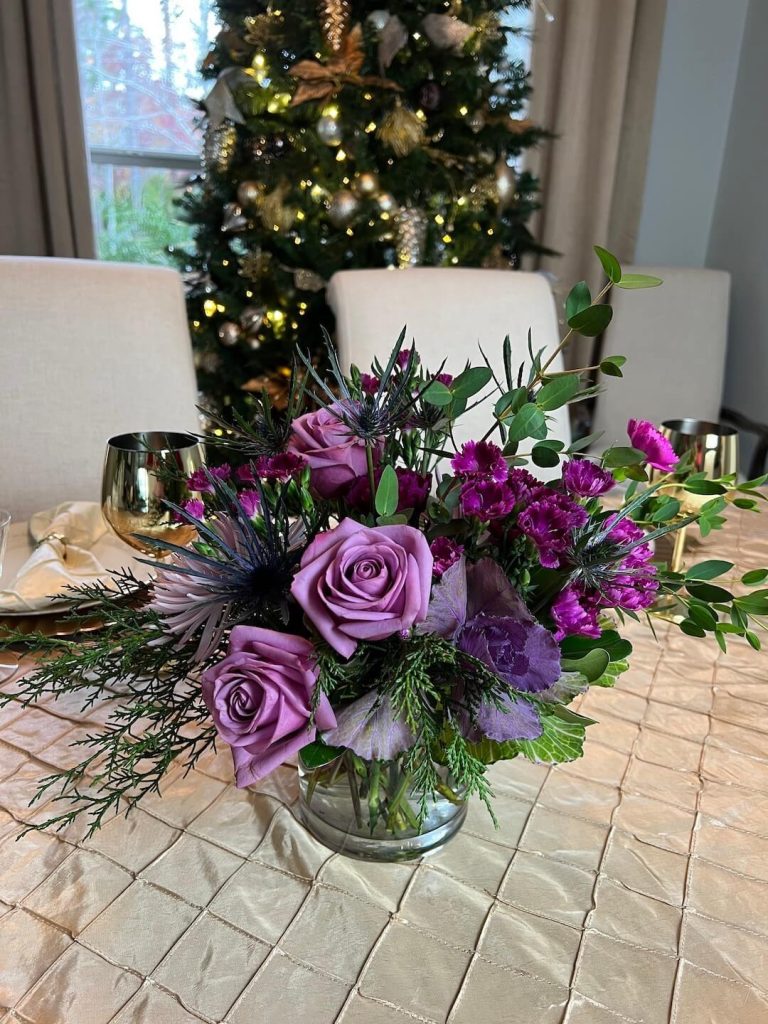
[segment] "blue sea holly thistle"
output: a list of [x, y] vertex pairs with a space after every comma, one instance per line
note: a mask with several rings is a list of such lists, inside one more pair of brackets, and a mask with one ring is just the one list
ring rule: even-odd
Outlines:
[[[624, 367], [622, 356], [605, 356], [598, 366], [554, 372], [554, 360], [573, 335], [596, 336], [610, 320], [609, 289], [656, 287], [658, 278], [625, 274], [613, 254], [596, 249], [608, 280], [594, 299], [581, 281], [566, 302], [567, 335], [553, 352], [540, 351], [531, 336], [526, 365], [514, 365], [509, 338], [502, 344], [503, 373], [497, 376], [481, 352], [476, 365], [427, 367], [402, 333], [388, 357], [345, 373], [329, 346], [327, 375], [316, 368], [307, 352], [298, 360], [285, 409], [277, 410], [264, 392], [253, 415], [217, 432], [219, 458], [189, 480], [191, 500], [173, 511], [197, 526], [197, 539], [186, 549], [169, 547], [152, 583], [140, 584], [127, 569], [108, 586], [86, 586], [73, 594], [73, 616], [101, 616], [105, 628], [79, 642], [9, 631], [0, 643], [30, 647], [44, 656], [0, 701], [30, 704], [64, 694], [86, 706], [104, 698], [109, 708], [105, 729], [80, 741], [84, 758], [71, 768], [42, 780], [40, 794], [53, 794], [60, 810], [30, 826], [65, 825], [84, 809], [91, 830], [158, 787], [171, 765], [191, 765], [216, 742], [231, 747], [236, 785], [253, 785], [293, 756], [300, 762], [303, 812], [308, 823], [347, 792], [347, 833], [410, 842], [432, 828], [433, 814], [457, 813], [474, 794], [493, 810], [491, 763], [520, 756], [547, 765], [580, 757], [589, 723], [575, 702], [591, 686], [611, 686], [629, 663], [633, 647], [622, 631], [627, 618], [649, 623], [662, 612], [690, 637], [713, 638], [723, 651], [736, 639], [756, 647], [768, 612], [768, 569], [739, 570], [729, 561], [709, 558], [678, 573], [662, 562], [656, 542], [682, 528], [698, 529], [704, 537], [724, 524], [731, 510], [752, 514], [761, 508], [765, 478], [739, 483], [734, 476], [712, 479], [677, 455], [654, 424], [630, 420], [627, 440], [595, 455], [595, 436], [567, 442], [548, 436], [553, 412], [592, 395]], [[489, 410], [487, 431], [458, 448], [453, 442], [455, 424], [477, 402]]]

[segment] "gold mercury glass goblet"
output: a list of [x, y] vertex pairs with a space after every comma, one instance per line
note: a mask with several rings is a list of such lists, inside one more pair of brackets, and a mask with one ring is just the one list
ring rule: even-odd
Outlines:
[[[738, 431], [722, 424], [693, 419], [668, 420], [662, 423], [661, 432], [668, 439], [677, 455], [682, 458], [692, 453], [691, 473], [705, 472], [707, 479], [716, 479], [732, 474], [736, 474], [738, 470]], [[681, 503], [680, 514], [685, 515], [696, 514], [704, 504], [712, 499], [712, 495], [699, 495], [690, 493], [680, 487], [675, 489], [665, 489], [666, 493], [678, 499]], [[680, 572], [683, 567], [687, 527], [676, 532], [670, 563], [671, 571]]]
[[138, 538], [137, 533], [162, 543], [169, 542], [182, 547], [192, 543], [196, 534], [195, 526], [176, 518], [165, 502], [170, 501], [179, 506], [190, 495], [185, 480], [204, 463], [204, 446], [190, 433], [153, 431], [127, 433], [110, 438], [107, 445], [102, 484], [102, 510], [105, 518], [119, 536], [131, 546], [145, 554], [162, 557], [158, 549]]

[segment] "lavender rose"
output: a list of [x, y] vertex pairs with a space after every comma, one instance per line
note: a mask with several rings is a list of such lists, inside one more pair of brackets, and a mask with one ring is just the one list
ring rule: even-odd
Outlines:
[[379, 640], [408, 629], [425, 618], [429, 601], [433, 558], [425, 537], [416, 529], [406, 526], [386, 526], [370, 528], [350, 519], [344, 519], [338, 527], [318, 535], [305, 552], [292, 586], [292, 594], [320, 635], [342, 656], [350, 658], [360, 640]]
[[337, 497], [352, 483], [367, 471], [366, 449], [363, 441], [353, 435], [347, 426], [331, 409], [323, 408], [299, 417], [292, 424], [292, 435], [289, 445], [290, 450], [304, 456], [310, 467], [312, 485], [320, 498], [331, 499]]
[[310, 727], [310, 699], [315, 688], [318, 670], [315, 664], [313, 644], [302, 637], [244, 625], [232, 629], [229, 652], [224, 659], [207, 670], [202, 677], [202, 694], [219, 734], [232, 748], [237, 787], [243, 788], [267, 775], [288, 757], [315, 738], [316, 729], [330, 729], [336, 727], [336, 718], [326, 696], [321, 696], [315, 715], [316, 726]]

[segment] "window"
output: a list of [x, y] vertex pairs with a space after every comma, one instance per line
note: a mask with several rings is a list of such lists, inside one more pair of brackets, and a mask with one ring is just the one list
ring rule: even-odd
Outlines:
[[170, 263], [167, 248], [188, 243], [191, 229], [176, 220], [172, 200], [177, 188], [200, 167], [201, 137], [195, 129], [199, 114], [194, 101], [203, 97], [206, 87], [198, 70], [217, 31], [211, 0], [74, 0], [87, 142], [90, 155], [92, 200], [99, 256], [104, 259], [152, 263]]

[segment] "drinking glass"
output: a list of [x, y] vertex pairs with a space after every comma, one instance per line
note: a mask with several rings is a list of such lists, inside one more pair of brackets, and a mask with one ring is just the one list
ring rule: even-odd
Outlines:
[[178, 519], [167, 505], [168, 500], [179, 506], [190, 495], [185, 480], [204, 464], [204, 446], [190, 433], [153, 431], [127, 433], [110, 438], [107, 445], [102, 484], [102, 510], [105, 518], [119, 536], [132, 547], [146, 554], [158, 556], [158, 549], [135, 535], [140, 534], [162, 543], [166, 542], [185, 547], [195, 539], [196, 529], [190, 523]]
[[[679, 419], [662, 422], [661, 432], [670, 442], [677, 456], [683, 457], [692, 453], [691, 472], [697, 473], [704, 472], [709, 480], [738, 473], [738, 432], [734, 428], [718, 423], [693, 419]], [[699, 495], [690, 493], [681, 488], [675, 491], [666, 491], [681, 502], [681, 514], [695, 514], [707, 502], [712, 500], [712, 495]], [[683, 566], [686, 538], [686, 527], [676, 532], [670, 567], [678, 573]]]
[[4, 556], [11, 520], [11, 514], [6, 510], [0, 508], [0, 577], [2, 576], [3, 562]]

